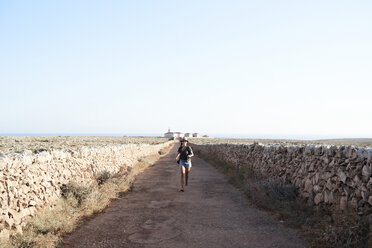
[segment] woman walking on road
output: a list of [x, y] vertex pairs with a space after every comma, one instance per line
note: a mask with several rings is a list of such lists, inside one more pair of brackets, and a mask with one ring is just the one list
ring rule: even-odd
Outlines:
[[184, 185], [188, 186], [188, 176], [192, 166], [191, 161], [191, 157], [195, 156], [194, 155], [192, 150], [190, 146], [188, 146], [188, 140], [184, 138], [181, 141], [181, 145], [178, 150], [178, 155], [177, 153], [176, 161], [180, 160], [179, 161], [181, 176], [181, 187], [180, 191], [184, 193]]

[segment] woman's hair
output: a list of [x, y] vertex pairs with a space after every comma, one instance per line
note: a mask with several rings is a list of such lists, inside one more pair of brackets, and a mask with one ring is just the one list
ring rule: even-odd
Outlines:
[[[180, 143], [180, 147], [182, 147], [182, 143], [183, 141], [181, 141]], [[187, 146], [186, 144], [187, 147], [189, 142], [188, 141], [184, 141], [185, 142], [187, 142]]]

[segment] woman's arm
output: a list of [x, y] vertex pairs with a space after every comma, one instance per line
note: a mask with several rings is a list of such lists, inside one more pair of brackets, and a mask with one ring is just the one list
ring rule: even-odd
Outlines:
[[181, 150], [179, 146], [177, 153], [176, 160], [177, 162], [178, 160], [179, 159], [181, 154], [180, 152]]
[[193, 150], [192, 150], [190, 146], [190, 155], [189, 153], [188, 158], [190, 158], [194, 156]]

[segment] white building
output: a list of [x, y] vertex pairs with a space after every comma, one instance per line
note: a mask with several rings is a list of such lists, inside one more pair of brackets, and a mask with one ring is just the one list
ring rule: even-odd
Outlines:
[[164, 137], [169, 138], [183, 138], [185, 136], [183, 132], [171, 132], [169, 128], [168, 131], [168, 132], [164, 134]]
[[180, 138], [187, 137], [189, 138], [194, 137], [199, 138], [200, 136], [200, 134], [198, 133], [191, 133], [175, 132], [171, 132], [169, 128], [167, 133], [164, 133], [164, 137], [169, 138]]

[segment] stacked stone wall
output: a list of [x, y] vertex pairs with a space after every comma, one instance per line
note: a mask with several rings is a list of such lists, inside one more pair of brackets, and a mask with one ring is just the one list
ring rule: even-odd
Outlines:
[[310, 145], [308, 146], [294, 146], [266, 145], [252, 144], [248, 145], [238, 144], [219, 144], [199, 145], [193, 144], [192, 146], [195, 152], [211, 157], [232, 166], [236, 169], [247, 167], [259, 178], [265, 180], [273, 180], [288, 184], [294, 184], [302, 197], [306, 198], [316, 205], [322, 204], [326, 206], [336, 206], [344, 210], [347, 206], [353, 207], [360, 214], [367, 215], [372, 214], [372, 149], [353, 147], [319, 146]]
[[111, 146], [99, 147], [84, 147], [67, 151], [52, 150], [34, 154], [30, 151], [26, 151], [20, 154], [9, 154], [4, 156], [0, 156], [0, 238], [6, 239], [11, 232], [22, 232], [22, 229], [25, 225], [25, 218], [28, 216], [33, 216], [37, 210], [46, 206], [53, 207], [61, 196], [61, 185], [73, 182], [83, 185], [88, 185], [94, 182], [99, 175], [106, 171], [114, 174], [124, 169], [132, 167], [142, 157], [156, 154], [159, 150], [168, 146], [174, 142], [168, 142], [156, 145], [142, 144], [135, 144]]

